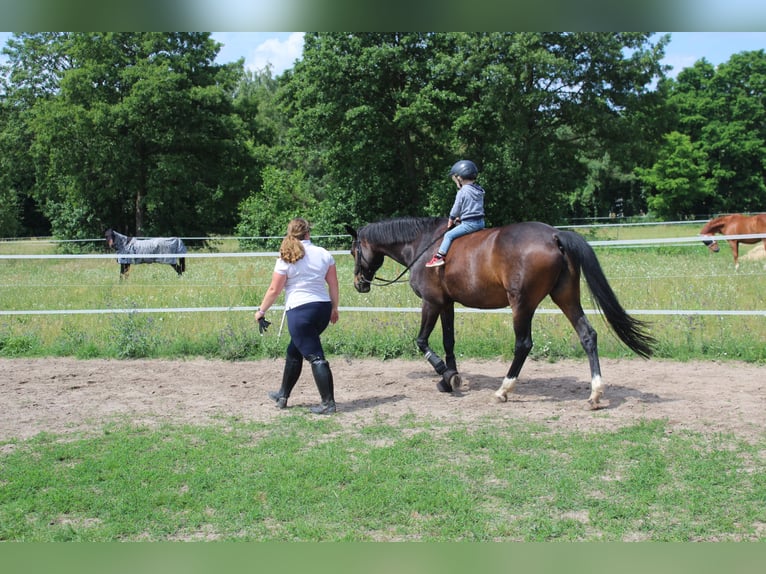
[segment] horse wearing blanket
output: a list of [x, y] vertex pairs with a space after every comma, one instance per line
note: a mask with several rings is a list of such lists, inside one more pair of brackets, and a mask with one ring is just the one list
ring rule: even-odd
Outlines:
[[[176, 257], [187, 252], [186, 246], [180, 237], [138, 239], [121, 234], [110, 228], [106, 230], [105, 237], [108, 247], [114, 249], [120, 256], [117, 260], [120, 265], [120, 278], [128, 276], [131, 264], [150, 263], [159, 263], [171, 265], [180, 277], [185, 271], [185, 257]], [[167, 257], [154, 257], [157, 255], [164, 255]]]

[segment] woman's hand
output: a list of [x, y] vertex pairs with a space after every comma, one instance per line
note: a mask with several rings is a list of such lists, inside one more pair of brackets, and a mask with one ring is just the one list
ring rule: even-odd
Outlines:
[[271, 322], [265, 319], [265, 313], [259, 309], [255, 314], [255, 318], [258, 323], [258, 326], [260, 334], [263, 335], [271, 324]]

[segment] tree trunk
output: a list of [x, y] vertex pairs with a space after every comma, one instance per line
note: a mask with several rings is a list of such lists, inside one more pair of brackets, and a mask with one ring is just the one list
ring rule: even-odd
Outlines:
[[[143, 235], [144, 216], [146, 189], [146, 183], [147, 179], [146, 172], [142, 164], [138, 185], [138, 188], [136, 192], [135, 205], [135, 236], [139, 237]], [[146, 162], [142, 162], [143, 165]]]

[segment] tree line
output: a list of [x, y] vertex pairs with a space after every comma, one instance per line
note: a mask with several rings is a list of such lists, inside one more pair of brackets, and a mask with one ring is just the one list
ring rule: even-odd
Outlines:
[[533, 219], [558, 224], [582, 218], [648, 214], [659, 220], [706, 216], [718, 212], [765, 210], [766, 191], [766, 56], [763, 50], [736, 54], [716, 68], [703, 59], [671, 78], [661, 61], [671, 36], [640, 33], [306, 33], [303, 56], [293, 68], [275, 77], [269, 68], [253, 72], [244, 68], [244, 60], [223, 65], [214, 62], [221, 46], [207, 33], [102, 33], [47, 32], [15, 34], [2, 49], [7, 59], [0, 69], [0, 237], [43, 235], [72, 239], [99, 236], [107, 226], [132, 235], [282, 235], [286, 222], [296, 214], [309, 218], [324, 234], [343, 233], [344, 227], [402, 215], [446, 215], [455, 195], [447, 171], [458, 158], [476, 161], [485, 190], [488, 226]]

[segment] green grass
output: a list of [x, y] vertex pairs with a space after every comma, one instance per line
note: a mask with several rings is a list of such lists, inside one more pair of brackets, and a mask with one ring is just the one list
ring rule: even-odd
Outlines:
[[555, 433], [542, 426], [495, 420], [477, 428], [435, 422], [408, 415], [397, 421], [378, 421], [349, 430], [336, 421], [291, 414], [271, 423], [243, 423], [233, 420], [213, 426], [167, 426], [157, 429], [108, 426], [95, 436], [61, 437], [45, 434], [28, 441], [6, 443], [0, 456], [0, 541], [112, 541], [221, 540], [285, 541], [627, 541], [763, 540], [766, 520], [766, 439], [752, 446], [725, 435], [705, 438], [695, 433], [667, 433], [662, 422], [643, 423], [606, 433]]
[[[115, 261], [100, 259], [70, 260], [0, 260], [0, 309], [122, 309], [257, 306], [271, 278], [273, 257], [188, 258], [188, 273], [180, 280], [167, 265], [135, 265], [128, 281], [120, 281]], [[234, 311], [194, 313], [0, 316], [0, 356], [151, 357], [205, 356], [231, 359], [281, 356], [286, 337], [276, 338], [282, 313], [276, 310], [269, 314], [274, 324], [268, 336], [259, 337], [251, 313]], [[717, 255], [697, 244], [688, 247], [596, 248], [607, 277], [624, 307], [630, 310], [765, 310], [763, 287], [766, 271], [762, 262], [744, 262], [735, 274], [728, 245]], [[766, 361], [766, 318], [759, 316], [637, 316], [651, 323], [651, 331], [658, 341], [659, 358]], [[340, 321], [326, 332], [324, 339], [328, 354], [388, 358], [420, 356], [414, 341], [419, 328], [419, 313], [342, 312]], [[510, 314], [457, 313], [457, 356], [510, 358], [514, 346]], [[538, 313], [533, 324], [534, 358], [583, 357], [583, 353], [573, 329], [548, 298], [540, 308], [556, 310], [555, 314]], [[384, 287], [375, 286], [367, 295], [353, 290], [351, 257], [336, 256], [341, 284], [341, 306], [419, 308], [420, 302], [406, 282]], [[616, 227], [586, 230], [589, 239], [631, 239], [657, 237], [691, 237], [698, 231], [696, 226], [662, 225], [654, 227]], [[612, 335], [600, 316], [590, 316], [599, 336], [599, 349], [603, 357], [629, 357], [633, 354]], [[0, 243], [0, 253], [31, 252], [33, 244]], [[403, 268], [388, 259], [378, 275], [385, 278], [395, 278]], [[432, 348], [441, 353], [441, 332], [438, 326], [431, 338]], [[593, 308], [587, 289], [583, 288], [583, 307]], [[223, 252], [237, 250], [232, 241], [219, 245]], [[41, 242], [36, 252], [51, 252], [50, 244]]]
[[[491, 418], [478, 425], [439, 422], [412, 415], [346, 427], [340, 420], [287, 413], [273, 422], [247, 423], [231, 418], [206, 426], [129, 427], [116, 422], [81, 435], [41, 434], [29, 440], [0, 442], [0, 541], [155, 541], [178, 540], [300, 541], [624, 541], [763, 540], [766, 536], [766, 435], [750, 443], [729, 436], [667, 431], [664, 421], [648, 422], [600, 433], [552, 431], [543, 425]], [[165, 265], [136, 266], [129, 281], [119, 282], [117, 264], [104, 260], [0, 260], [0, 309], [79, 309], [258, 305], [271, 276], [273, 258], [188, 259], [188, 274], [180, 280]], [[278, 335], [280, 312], [272, 312], [272, 331], [260, 338], [250, 312], [0, 316], [0, 356], [151, 357], [209, 356], [235, 360], [282, 356], [287, 339]], [[713, 256], [700, 246], [629, 249], [597, 248], [601, 263], [622, 304], [629, 309], [764, 309], [762, 263], [744, 263], [736, 274], [727, 248]], [[650, 317], [660, 358], [765, 361], [766, 319], [762, 317]], [[322, 338], [330, 354], [380, 358], [419, 357], [414, 341], [419, 325], [419, 313], [344, 313]], [[456, 314], [457, 357], [511, 357], [513, 342], [510, 314]], [[538, 314], [535, 319], [533, 357], [551, 359], [584, 356], [575, 335], [561, 314]], [[351, 284], [351, 257], [338, 256], [342, 306], [420, 307], [407, 283], [356, 294]], [[598, 316], [592, 316], [602, 357], [631, 356]], [[0, 244], [0, 253], [50, 252], [50, 245]], [[671, 233], [664, 228], [620, 228], [631, 237]], [[402, 269], [389, 260], [378, 275], [393, 278]], [[430, 342], [438, 353], [441, 339], [438, 327]], [[677, 236], [694, 235], [687, 229], [677, 229]], [[607, 415], [583, 412], [583, 417]]]

